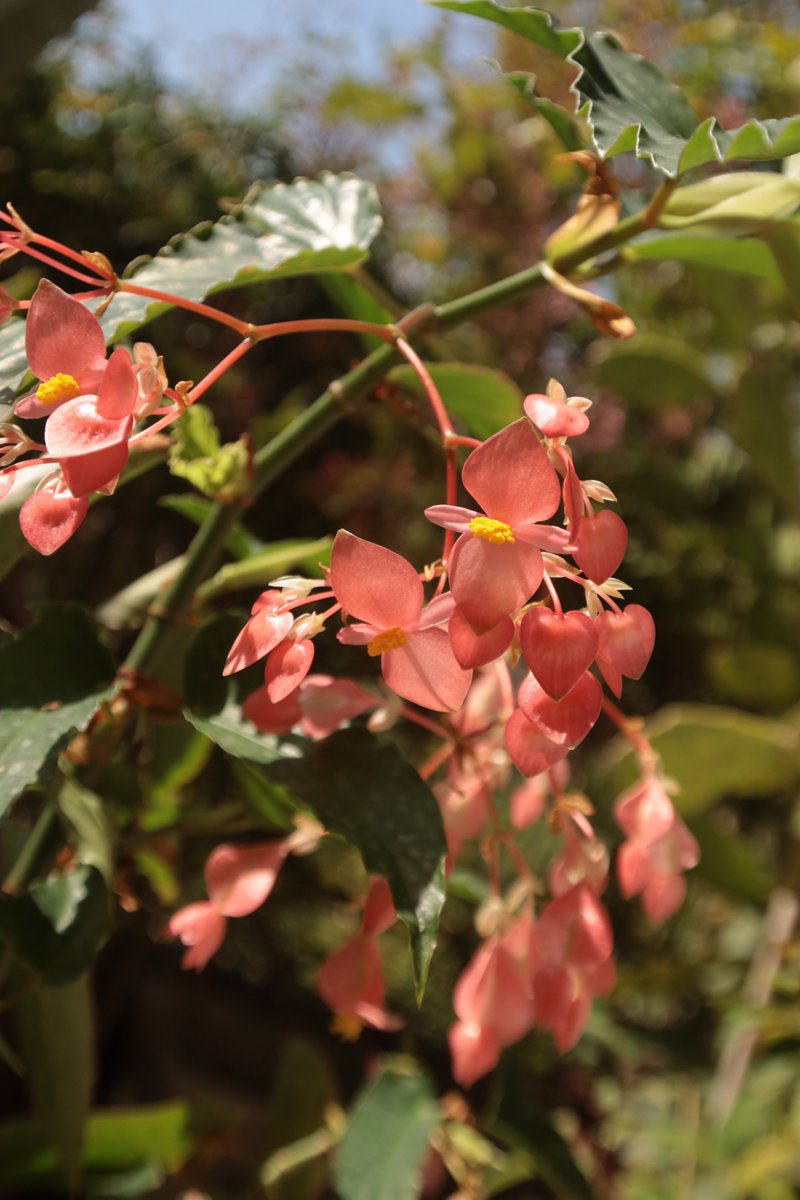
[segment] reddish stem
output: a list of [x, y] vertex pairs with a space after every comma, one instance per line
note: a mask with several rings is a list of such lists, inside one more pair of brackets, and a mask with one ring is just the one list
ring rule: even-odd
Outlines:
[[[20, 242], [15, 246], [18, 251], [36, 259], [62, 273], [67, 274], [94, 287], [97, 283], [97, 276], [92, 277], [77, 271], [74, 268], [36, 250], [28, 243]], [[7, 237], [0, 236], [0, 242], [7, 245], [12, 244]]]
[[244, 337], [248, 336], [251, 327], [246, 322], [203, 303], [136, 284], [128, 280], [118, 280], [117, 285], [117, 291], [137, 295], [187, 310], [197, 315], [206, 317], [231, 328]]

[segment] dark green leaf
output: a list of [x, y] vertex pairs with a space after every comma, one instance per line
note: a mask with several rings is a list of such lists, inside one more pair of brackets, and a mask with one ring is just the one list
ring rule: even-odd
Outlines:
[[[521, 416], [523, 395], [515, 383], [502, 371], [460, 363], [430, 363], [428, 369], [448, 411], [463, 422], [471, 434], [484, 440]], [[423, 394], [419, 381], [410, 367], [403, 365], [395, 368], [388, 374], [389, 381], [419, 395]]]
[[261, 1180], [271, 1200], [315, 1200], [328, 1188], [330, 1171], [327, 1162], [319, 1161], [335, 1140], [335, 1134], [325, 1127], [327, 1109], [338, 1102], [337, 1084], [329, 1063], [314, 1042], [295, 1036], [283, 1043], [274, 1074], [275, 1080], [267, 1106], [267, 1141], [265, 1149], [270, 1152], [261, 1169]]
[[758, 905], [765, 905], [777, 881], [754, 855], [743, 838], [716, 828], [709, 814], [691, 822], [691, 829], [700, 846], [700, 862], [693, 873], [736, 900]]
[[74, 731], [84, 727], [96, 710], [113, 675], [113, 664], [106, 650], [98, 641], [86, 614], [76, 605], [43, 607], [39, 624], [14, 642], [0, 647], [0, 776], [0, 815], [6, 810], [13, 799], [26, 787], [45, 784], [55, 772], [57, 755]]
[[428, 1149], [429, 1139], [439, 1120], [437, 1105], [429, 1084], [423, 1076], [386, 1070], [363, 1091], [356, 1101], [346, 1132], [335, 1154], [334, 1173], [336, 1188], [342, 1200], [414, 1200], [419, 1194], [422, 1165]]
[[62, 0], [56, 5], [50, 0], [0, 0], [0, 17], [6, 30], [13, 35], [2, 39], [0, 46], [0, 73], [6, 86], [29, 68], [50, 40], [68, 33], [73, 22], [85, 12], [97, 7], [99, 0]]
[[274, 765], [267, 776], [287, 785], [301, 801], [310, 807], [326, 828], [341, 835], [360, 850], [367, 870], [387, 878], [398, 914], [409, 930], [418, 995], [422, 994], [435, 944], [440, 912], [444, 901], [443, 863], [446, 847], [439, 808], [428, 786], [398, 752], [361, 728], [349, 728], [308, 746], [302, 758]]
[[25, 1063], [31, 1096], [40, 1127], [71, 1192], [76, 1194], [80, 1181], [84, 1148], [85, 1126], [89, 1110], [93, 1082], [92, 1015], [88, 977], [84, 975], [58, 987], [38, 986], [28, 993], [16, 1009], [22, 1057]]
[[53, 985], [67, 983], [76, 979], [90, 966], [109, 935], [111, 926], [109, 894], [101, 874], [93, 865], [81, 864], [66, 874], [50, 877], [17, 896], [0, 895], [0, 930], [14, 945], [18, 953], [27, 960], [45, 982]]
[[[158, 503], [163, 507], [179, 513], [197, 526], [201, 525], [210, 512], [214, 502], [207, 498], [190, 493], [162, 496]], [[237, 521], [226, 537], [226, 548], [236, 559], [246, 559], [259, 551], [264, 544]]]
[[567, 151], [572, 152], [586, 148], [586, 139], [582, 134], [582, 126], [567, 109], [537, 94], [535, 84], [535, 76], [527, 72], [517, 71], [505, 73], [506, 78], [549, 124]]
[[570, 63], [579, 70], [572, 87], [580, 113], [588, 118], [596, 148], [604, 158], [627, 151], [650, 160], [657, 169], [672, 177], [702, 164], [733, 160], [764, 161], [782, 158], [800, 152], [800, 118], [749, 122], [733, 132], [722, 131], [713, 117], [700, 124], [680, 89], [667, 81], [650, 61], [626, 51], [612, 33], [560, 27], [549, 13], [530, 7], [507, 7], [490, 0], [433, 0], [435, 6], [484, 18], [522, 36]]
[[57, 803], [58, 809], [71, 831], [71, 842], [81, 863], [96, 867], [110, 887], [114, 863], [114, 849], [115, 833], [100, 797], [73, 779], [67, 778], [58, 792]]

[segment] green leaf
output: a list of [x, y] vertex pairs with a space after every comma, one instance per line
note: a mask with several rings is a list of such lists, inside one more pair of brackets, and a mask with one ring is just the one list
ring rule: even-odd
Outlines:
[[[726, 797], [755, 798], [772, 794], [800, 778], [800, 735], [791, 725], [727, 708], [698, 705], [669, 705], [645, 723], [645, 732], [662, 760], [666, 774], [678, 783], [680, 791], [674, 798], [675, 806], [684, 817], [695, 817]], [[626, 749], [618, 758], [613, 771], [612, 782], [617, 791], [628, 786], [636, 779], [637, 770], [633, 754]]]
[[113, 676], [113, 664], [105, 648], [98, 642], [87, 616], [78, 605], [54, 605], [43, 607], [39, 624], [11, 643], [0, 647], [0, 707], [3, 711], [0, 723], [0, 816], [25, 787], [45, 785], [55, 772], [57, 755], [74, 731], [84, 728], [98, 707]]
[[[382, 225], [375, 187], [347, 173], [336, 175], [325, 171], [317, 180], [297, 179], [291, 184], [255, 185], [236, 209], [215, 223], [208, 222], [173, 238], [155, 257], [135, 260], [123, 275], [136, 285], [199, 301], [222, 290], [292, 276], [350, 270], [366, 258], [369, 247]], [[110, 342], [138, 331], [141, 325], [169, 309], [170, 304], [119, 291], [100, 321]], [[10, 320], [0, 330], [0, 393], [5, 386], [15, 391], [26, 372], [23, 321]]]
[[669, 197], [659, 219], [659, 226], [666, 229], [691, 229], [708, 234], [746, 235], [757, 232], [790, 216], [800, 204], [800, 183], [787, 175], [743, 171], [718, 175], [698, 183], [680, 188]]
[[268, 770], [268, 777], [284, 784], [312, 810], [326, 828], [340, 835], [360, 850], [366, 869], [387, 878], [399, 917], [409, 930], [418, 996], [422, 994], [435, 944], [439, 918], [444, 899], [443, 863], [446, 846], [439, 808], [428, 786], [394, 748], [362, 729], [353, 727], [309, 745], [301, 758], [276, 764]]
[[[122, 1172], [143, 1164], [155, 1164], [168, 1170], [179, 1166], [189, 1150], [188, 1123], [188, 1107], [184, 1101], [168, 1101], [163, 1103], [93, 1111], [86, 1125], [82, 1164], [85, 1172]], [[52, 1173], [56, 1165], [56, 1158], [35, 1121], [23, 1119], [3, 1122], [0, 1126], [0, 1181], [7, 1183], [30, 1182]]]
[[528, 72], [516, 71], [506, 73], [501, 71], [512, 85], [540, 114], [549, 124], [567, 151], [574, 152], [585, 148], [586, 140], [582, 133], [582, 128], [573, 116], [564, 107], [538, 95], [536, 91], [536, 77]]
[[20, 955], [27, 960], [44, 982], [52, 985], [68, 983], [79, 977], [93, 962], [109, 935], [111, 926], [109, 894], [101, 874], [93, 865], [81, 864], [67, 874], [51, 877], [14, 896], [0, 894], [0, 930], [13, 944]]
[[[792, 381], [780, 367], [768, 361], [756, 361], [740, 378], [732, 400], [731, 426], [734, 437], [750, 458], [755, 473], [787, 512], [797, 514], [800, 510], [800, 422]], [[769, 396], [769, 415], [765, 419], [764, 396]]]
[[267, 1139], [265, 1149], [270, 1152], [261, 1169], [261, 1181], [271, 1200], [316, 1200], [329, 1186], [329, 1167], [318, 1159], [330, 1150], [336, 1139], [336, 1133], [325, 1127], [327, 1113], [339, 1100], [336, 1081], [328, 1061], [319, 1051], [317, 1044], [303, 1037], [293, 1036], [282, 1044], [274, 1072], [274, 1082], [268, 1102], [266, 1116]]
[[530, 7], [507, 7], [490, 0], [433, 0], [434, 6], [480, 17], [515, 32], [568, 62], [579, 70], [571, 88], [576, 96], [576, 108], [588, 119], [594, 143], [603, 158], [629, 151], [650, 160], [657, 169], [672, 177], [699, 165], [732, 160], [763, 161], [779, 159], [800, 152], [800, 117], [763, 121], [754, 120], [731, 132], [722, 131], [713, 117], [700, 124], [680, 89], [667, 81], [650, 61], [625, 50], [613, 34], [573, 28], [561, 29], [549, 13]]
[[223, 566], [199, 591], [204, 601], [226, 592], [253, 587], [266, 588], [269, 581], [295, 569], [307, 570], [313, 578], [320, 578], [320, 564], [329, 565], [332, 542], [330, 538], [286, 540], [272, 543], [245, 560]]
[[28, 993], [16, 1009], [22, 1056], [26, 1066], [31, 1097], [41, 1130], [54, 1155], [71, 1193], [78, 1192], [83, 1158], [85, 1126], [89, 1110], [93, 1080], [92, 1015], [88, 975], [57, 987], [39, 986]]
[[[341, 273], [336, 274], [330, 273], [320, 277], [320, 283], [337, 308], [345, 317], [366, 322], [380, 324], [389, 324], [402, 314], [402, 308], [393, 313], [387, 305], [391, 302], [391, 297], [386, 296], [386, 302], [382, 303], [378, 297], [383, 289], [367, 277], [370, 284], [378, 295], [369, 290], [360, 280], [365, 277], [359, 272], [357, 276]], [[360, 341], [370, 351], [384, 344], [381, 340], [368, 334], [360, 334]]]
[[[428, 365], [428, 369], [448, 411], [463, 421], [470, 433], [481, 439], [485, 439], [520, 417], [522, 410], [523, 393], [503, 371], [460, 363], [435, 363]], [[392, 369], [388, 376], [390, 382], [420, 396], [424, 394], [418, 379], [410, 367], [402, 365]]]
[[733, 837], [729, 831], [718, 830], [711, 819], [712, 813], [691, 821], [691, 830], [700, 847], [700, 862], [693, 873], [702, 878], [716, 888], [730, 895], [734, 900], [764, 906], [777, 882], [764, 865], [755, 856], [741, 837]]
[[58, 810], [72, 831], [71, 841], [76, 849], [80, 862], [96, 868], [110, 887], [114, 864], [114, 848], [115, 834], [100, 797], [73, 779], [67, 777], [60, 788], [57, 799]]
[[773, 283], [779, 283], [781, 277], [772, 255], [763, 241], [753, 238], [713, 237], [694, 234], [655, 234], [643, 239], [637, 239], [625, 247], [625, 257], [637, 260], [672, 260], [739, 274]]
[[293, 740], [282, 741], [273, 735], [259, 733], [241, 714], [241, 700], [263, 682], [263, 667], [258, 666], [230, 677], [223, 677], [222, 670], [230, 648], [247, 618], [242, 614], [228, 614], [205, 623], [197, 633], [188, 651], [184, 667], [184, 693], [187, 705], [184, 716], [196, 729], [214, 742], [229, 755], [263, 764], [271, 763], [288, 756], [296, 756], [301, 752]]
[[[195, 525], [200, 526], [207, 517], [213, 506], [213, 500], [190, 493], [162, 496], [158, 502], [161, 506], [176, 512], [185, 517]], [[238, 559], [247, 559], [264, 547], [263, 543], [243, 526], [240, 522], [236, 522], [229, 532], [226, 539], [226, 548], [232, 556]]]
[[414, 1200], [419, 1195], [422, 1165], [428, 1150], [429, 1138], [439, 1122], [437, 1105], [428, 1081], [420, 1074], [402, 1074], [386, 1069], [357, 1098], [347, 1129], [334, 1157], [334, 1174], [336, 1189], [342, 1200]]
[[596, 383], [613, 391], [630, 405], [646, 410], [665, 406], [688, 405], [717, 391], [710, 374], [707, 358], [685, 342], [654, 334], [642, 333], [629, 342], [601, 342], [594, 353], [593, 369]]
[[185, 411], [175, 424], [175, 437], [170, 448], [169, 469], [173, 475], [184, 478], [205, 495], [215, 500], [230, 501], [237, 499], [248, 489], [251, 461], [249, 441], [245, 436], [234, 443], [221, 445], [211, 410], [196, 403]]

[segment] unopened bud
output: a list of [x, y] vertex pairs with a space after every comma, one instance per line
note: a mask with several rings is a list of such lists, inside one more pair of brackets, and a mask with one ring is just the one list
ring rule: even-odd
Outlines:
[[582, 480], [581, 485], [584, 492], [589, 498], [600, 503], [609, 502], [616, 502], [617, 498], [613, 491], [602, 481], [594, 480]]

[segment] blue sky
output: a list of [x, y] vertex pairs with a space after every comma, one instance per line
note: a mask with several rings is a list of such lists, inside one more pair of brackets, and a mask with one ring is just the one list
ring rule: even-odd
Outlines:
[[491, 51], [491, 31], [484, 23], [437, 10], [414, 0], [163, 0], [107, 0], [112, 14], [118, 56], [123, 60], [145, 44], [151, 51], [163, 77], [174, 86], [196, 88], [226, 97], [236, 107], [245, 106], [281, 74], [286, 65], [301, 55], [306, 59], [318, 51], [321, 65], [334, 54], [339, 63], [366, 74], [379, 64], [388, 45], [416, 41], [445, 17], [453, 29], [458, 59], [471, 62]]

